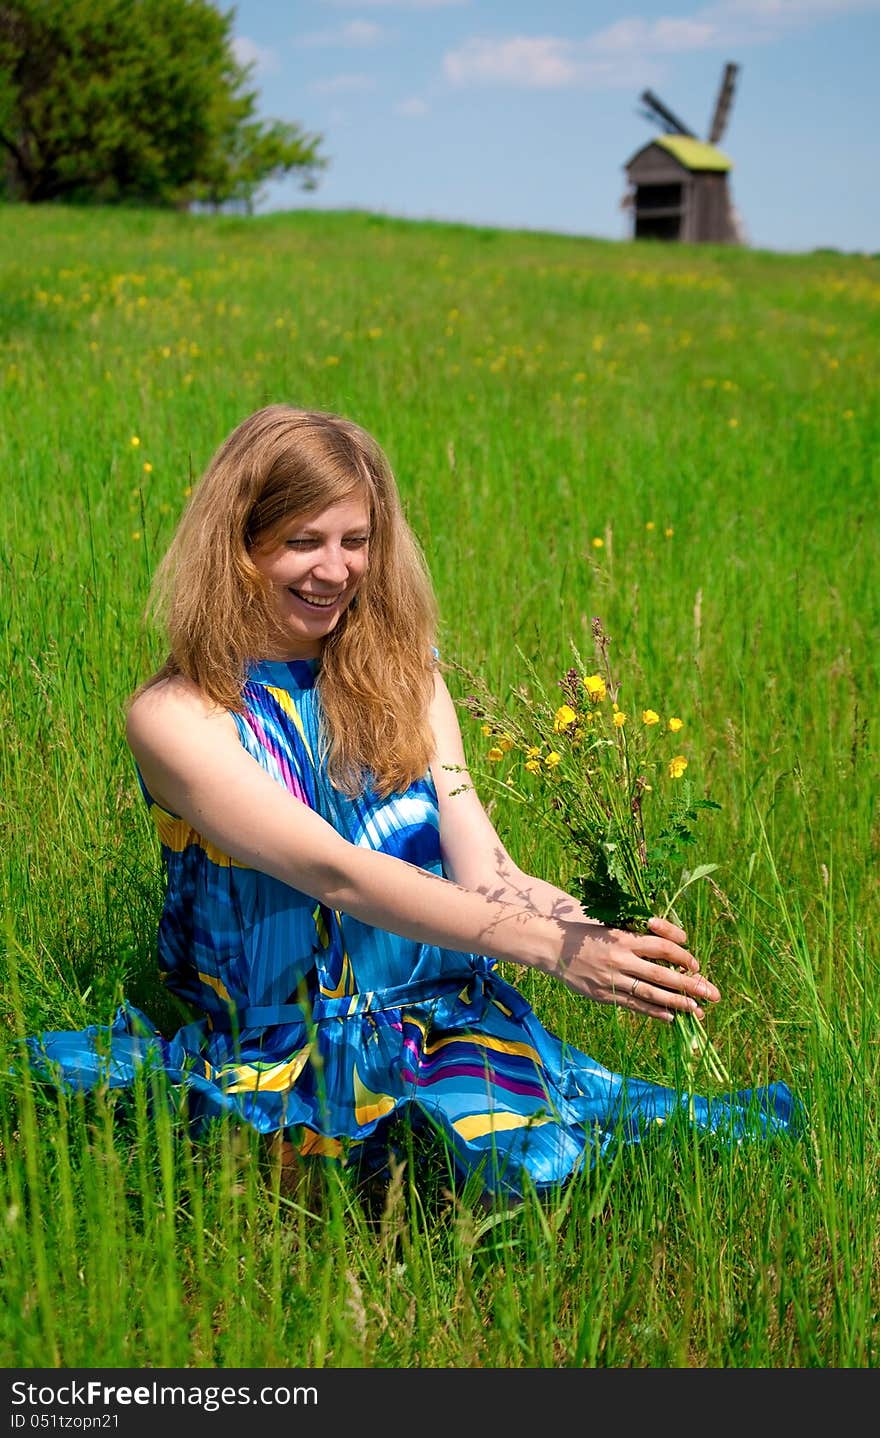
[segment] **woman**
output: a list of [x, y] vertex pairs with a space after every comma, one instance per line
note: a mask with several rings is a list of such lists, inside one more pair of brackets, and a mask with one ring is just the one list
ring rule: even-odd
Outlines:
[[[392, 472], [379, 446], [362, 428], [338, 416], [272, 404], [245, 419], [218, 450], [194, 494], [156, 579], [171, 643], [167, 662], [129, 704], [126, 735], [162, 846], [168, 889], [158, 937], [159, 962], [171, 989], [205, 1015], [166, 1041], [134, 1009], [122, 1008], [105, 1044], [88, 1035], [43, 1035], [42, 1049], [70, 1083], [127, 1083], [148, 1055], [185, 1087], [194, 1120], [231, 1113], [284, 1143], [286, 1155], [320, 1153], [382, 1165], [396, 1119], [434, 1128], [449, 1144], [459, 1178], [478, 1173], [487, 1193], [556, 1186], [616, 1139], [639, 1140], [646, 1124], [683, 1106], [675, 1091], [616, 1075], [548, 1033], [518, 991], [498, 977], [495, 961], [506, 960], [552, 973], [578, 994], [666, 1022], [719, 1000], [677, 926], [655, 917], [644, 935], [611, 930], [586, 918], [575, 898], [516, 867], [463, 773], [465, 759], [456, 713], [435, 658], [435, 603], [422, 556], [403, 516]], [[791, 1121], [791, 1097], [783, 1085], [722, 1101], [689, 1100], [696, 1123], [711, 1129], [777, 1131]]]

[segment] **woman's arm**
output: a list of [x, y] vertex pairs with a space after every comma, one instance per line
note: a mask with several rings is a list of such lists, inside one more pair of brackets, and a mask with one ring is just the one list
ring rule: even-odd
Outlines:
[[669, 1021], [681, 1010], [702, 1015], [700, 1001], [717, 1002], [718, 990], [699, 974], [698, 961], [674, 940], [656, 935], [624, 935], [561, 913], [549, 916], [521, 902], [497, 897], [433, 875], [400, 859], [348, 843], [324, 820], [279, 785], [241, 746], [233, 720], [184, 679], [171, 679], [144, 691], [129, 709], [127, 740], [151, 794], [162, 806], [186, 819], [196, 831], [240, 863], [267, 873], [325, 904], [373, 926], [420, 942], [534, 966], [555, 975], [578, 993]]

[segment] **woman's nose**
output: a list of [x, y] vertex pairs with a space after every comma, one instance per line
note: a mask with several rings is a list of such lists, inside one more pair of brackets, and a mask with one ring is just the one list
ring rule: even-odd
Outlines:
[[348, 557], [345, 551], [340, 547], [328, 548], [322, 551], [313, 567], [313, 571], [316, 578], [320, 578], [328, 582], [345, 582], [348, 576]]

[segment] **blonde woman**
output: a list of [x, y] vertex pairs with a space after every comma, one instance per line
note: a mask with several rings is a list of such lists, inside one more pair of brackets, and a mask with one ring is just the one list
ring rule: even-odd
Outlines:
[[[454, 706], [436, 661], [435, 602], [422, 554], [405, 521], [388, 460], [368, 432], [337, 415], [272, 405], [246, 418], [220, 447], [198, 485], [156, 579], [169, 639], [169, 658], [129, 704], [126, 734], [162, 848], [167, 887], [157, 955], [169, 987], [202, 1015], [168, 1040], [151, 1031], [142, 1015], [124, 1006], [111, 1030], [109, 1082], [126, 1084], [148, 1051], [187, 1089], [190, 1113], [198, 1120], [228, 1114], [278, 1138], [286, 1157], [321, 1153], [381, 1168], [396, 1119], [434, 1130], [447, 1144], [460, 1178], [478, 1173], [487, 1194], [555, 1187], [617, 1139], [639, 1140], [646, 1124], [683, 1106], [675, 1091], [613, 1073], [547, 1032], [518, 990], [499, 977], [498, 960], [543, 970], [582, 996], [667, 1023], [719, 1001], [679, 928], [656, 917], [643, 935], [612, 930], [589, 920], [573, 897], [516, 867], [472, 788], [460, 793], [465, 756]], [[777, 1130], [790, 1122], [790, 1094], [776, 1085], [724, 1101], [689, 1100], [693, 1120], [706, 1128]], [[108, 1063], [84, 1035], [45, 1035], [42, 1047], [72, 1082], [108, 1081]]]

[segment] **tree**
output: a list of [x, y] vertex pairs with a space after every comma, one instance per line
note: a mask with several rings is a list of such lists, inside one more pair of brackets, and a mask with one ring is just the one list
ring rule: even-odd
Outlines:
[[218, 206], [233, 199], [251, 208], [256, 192], [264, 181], [297, 171], [304, 187], [313, 189], [326, 161], [320, 153], [320, 137], [304, 133], [297, 124], [256, 119], [257, 93], [249, 87], [252, 67], [238, 64], [232, 48], [233, 9], [223, 13], [207, 0], [0, 0], [0, 153], [6, 153], [6, 194], [22, 201], [132, 202], [183, 207], [200, 200]]

